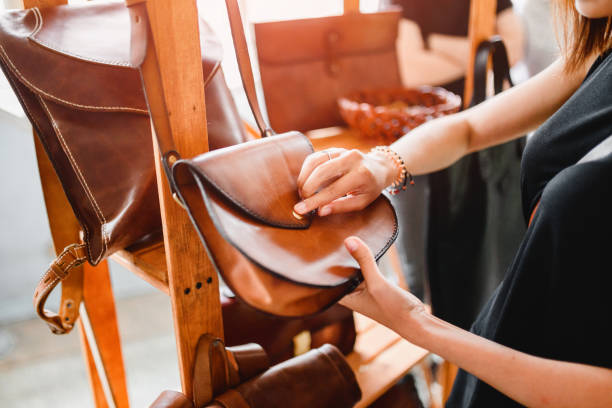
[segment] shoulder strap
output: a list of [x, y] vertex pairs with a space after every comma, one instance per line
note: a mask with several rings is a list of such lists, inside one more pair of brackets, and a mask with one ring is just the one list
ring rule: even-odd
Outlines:
[[[588, 162], [597, 160], [608, 155], [612, 152], [612, 135], [610, 135], [592, 149], [575, 164], [580, 164]], [[532, 222], [541, 201], [539, 201], [534, 207], [531, 214], [528, 225], [531, 225]]]
[[239, 7], [237, 0], [226, 0], [226, 5], [228, 13], [234, 47], [240, 73], [244, 89], [251, 109], [262, 136], [274, 135], [274, 131], [270, 127], [265, 121], [258, 102], [253, 72], [250, 60], [247, 43]]
[[[71, 331], [78, 315], [78, 310], [82, 295], [82, 264], [87, 261], [86, 244], [71, 244], [63, 250], [51, 264], [40, 280], [35, 291], [33, 301], [35, 309], [39, 317], [46, 322], [54, 334], [64, 334]], [[65, 283], [71, 279], [75, 280], [75, 284], [69, 286], [75, 290], [64, 303], [64, 290], [62, 294], [62, 301], [59, 314], [54, 313], [46, 310], [44, 306], [49, 295], [58, 284], [63, 281]]]

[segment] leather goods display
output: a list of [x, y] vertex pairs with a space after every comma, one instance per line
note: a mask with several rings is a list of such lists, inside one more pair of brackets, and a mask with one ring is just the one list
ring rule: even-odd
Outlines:
[[[271, 314], [290, 317], [306, 316], [323, 310], [354, 289], [363, 279], [358, 265], [344, 246], [344, 239], [351, 235], [361, 236], [378, 260], [393, 242], [397, 234], [397, 220], [393, 209], [387, 198], [381, 196], [362, 211], [321, 217], [311, 214], [299, 216], [293, 212], [293, 207], [300, 199], [297, 188], [297, 178], [303, 161], [314, 150], [307, 137], [296, 131], [272, 136], [209, 152], [190, 159], [180, 159], [172, 140], [162, 132], [157, 132], [164, 165], [168, 168], [171, 188], [180, 198], [218, 271], [232, 291], [250, 306]], [[238, 62], [245, 90], [262, 136], [274, 133], [263, 120], [257, 101], [254, 82], [237, 0], [226, 0]], [[132, 7], [131, 12], [146, 23], [145, 10]]]
[[[250, 375], [240, 377], [240, 383], [231, 387], [215, 397], [214, 401], [205, 405], [206, 408], [328, 408], [348, 408], [353, 406], [361, 399], [361, 391], [352, 370], [340, 352], [332, 345], [326, 345], [271, 367], [263, 367], [260, 359], [258, 364], [251, 363]], [[151, 406], [151, 408], [192, 408], [196, 406], [184, 394], [173, 391], [164, 391]], [[239, 362], [241, 350], [227, 348], [228, 359], [237, 361], [236, 365], [229, 364], [228, 378], [237, 378], [236, 371], [245, 371], [246, 362]], [[247, 345], [247, 353], [257, 353], [257, 345]]]
[[[50, 159], [82, 229], [84, 244], [72, 246], [56, 259], [41, 281], [35, 296], [35, 306], [40, 317], [47, 321], [55, 333], [63, 333], [71, 330], [74, 319], [67, 323], [58, 316], [45, 312], [44, 305], [47, 295], [72, 268], [88, 260], [93, 266], [112, 253], [144, 239], [161, 239], [161, 224], [149, 116], [138, 70], [130, 65], [130, 14], [123, 3], [94, 3], [7, 11], [0, 15], [0, 64]], [[210, 149], [241, 143], [248, 139], [220, 67], [221, 46], [206, 23], [200, 20], [201, 47], [207, 51], [203, 59]]]
[[303, 350], [301, 345], [296, 345], [294, 339], [302, 333], [307, 332], [307, 338], [311, 341], [304, 347], [316, 348], [326, 344], [331, 344], [335, 346], [345, 355], [352, 352], [356, 337], [355, 324], [352, 311], [340, 305], [335, 305], [323, 312], [310, 317], [299, 319], [288, 319], [269, 315], [253, 309], [235, 297], [229, 297], [222, 294], [221, 300], [225, 345], [234, 346], [251, 342], [261, 345], [265, 350], [272, 364], [278, 363], [294, 356], [298, 352]]
[[393, 6], [374, 13], [360, 13], [357, 7], [350, 8], [349, 4], [358, 2], [345, 0], [345, 13], [338, 16], [258, 23], [254, 25], [259, 65], [269, 120], [273, 128], [282, 132], [293, 130], [303, 131], [341, 125], [343, 121], [338, 111], [336, 99], [347, 94], [364, 89], [394, 88], [401, 86], [396, 50], [396, 44], [401, 8]]

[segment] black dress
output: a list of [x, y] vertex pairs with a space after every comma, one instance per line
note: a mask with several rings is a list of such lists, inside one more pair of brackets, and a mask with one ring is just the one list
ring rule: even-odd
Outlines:
[[[431, 302], [434, 314], [460, 327], [468, 329], [495, 288], [501, 281], [519, 245], [525, 230], [522, 220], [519, 183], [522, 141], [514, 141], [466, 156], [448, 168], [416, 179], [416, 186], [393, 198], [402, 226], [398, 243], [411, 289], [418, 297], [423, 298], [422, 282], [426, 280], [429, 285]], [[438, 0], [430, 2], [419, 0], [393, 0], [403, 7], [403, 16], [418, 23], [424, 37], [432, 33], [461, 36], [467, 36], [470, 0]], [[463, 96], [464, 78], [441, 86]], [[511, 0], [499, 0], [496, 8], [498, 13], [512, 6]]]
[[[580, 88], [549, 120], [542, 125], [528, 143], [523, 158], [521, 176], [523, 210], [526, 221], [536, 204], [540, 203], [507, 275], [480, 314], [472, 328], [474, 333], [520, 351], [546, 358], [612, 368], [612, 238], [612, 154], [591, 162], [576, 164], [588, 151], [612, 134], [612, 52], [607, 52], [596, 61]], [[460, 371], [446, 407], [503, 407], [519, 405], [480, 380], [464, 371]]]

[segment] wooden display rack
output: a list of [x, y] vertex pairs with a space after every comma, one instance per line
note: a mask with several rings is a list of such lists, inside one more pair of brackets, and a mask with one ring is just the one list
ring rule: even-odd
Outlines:
[[[112, 258], [169, 296], [172, 308], [182, 390], [187, 396], [192, 397], [194, 355], [199, 337], [208, 333], [223, 339], [218, 277], [186, 213], [172, 198], [155, 148], [156, 169], [162, 217], [164, 242], [132, 252], [118, 251]], [[208, 151], [205, 102], [198, 28], [198, 20], [195, 0], [127, 0], [128, 4], [145, 3], [151, 31], [143, 73], [152, 118], [158, 130], [170, 133], [178, 150], [187, 158]], [[107, 260], [94, 267], [86, 264], [61, 286], [63, 291], [83, 281], [83, 308], [79, 322], [84, 354], [96, 407], [129, 407], [129, 402], [117, 320]], [[427, 355], [427, 351], [413, 345], [381, 325], [362, 316], [356, 316], [358, 334], [354, 351], [347, 357], [364, 394], [357, 407], [368, 406]], [[34, 136], [39, 169], [54, 246], [57, 253], [69, 244], [78, 240], [80, 230], [55, 173], [38, 139]], [[327, 134], [311, 134], [315, 149], [323, 149], [332, 145], [367, 150], [380, 142], [362, 137], [350, 131], [327, 130]], [[41, 7], [65, 4], [67, 0], [24, 0], [24, 7]], [[196, 286], [196, 282], [210, 282], [197, 290], [185, 290]], [[358, 8], [358, 0], [347, 0], [345, 4]], [[150, 390], [152, 400], [163, 390]]]

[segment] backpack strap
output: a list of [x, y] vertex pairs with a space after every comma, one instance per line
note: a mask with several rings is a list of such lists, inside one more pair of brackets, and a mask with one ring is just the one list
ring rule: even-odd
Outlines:
[[[64, 334], [71, 331], [78, 316], [83, 290], [82, 286], [83, 278], [83, 271], [82, 264], [87, 261], [86, 244], [71, 244], [63, 250], [51, 264], [40, 280], [35, 291], [33, 302], [38, 316], [46, 322], [54, 334]], [[62, 296], [59, 313], [51, 312], [44, 308], [49, 295], [60, 282], [62, 282]]]

